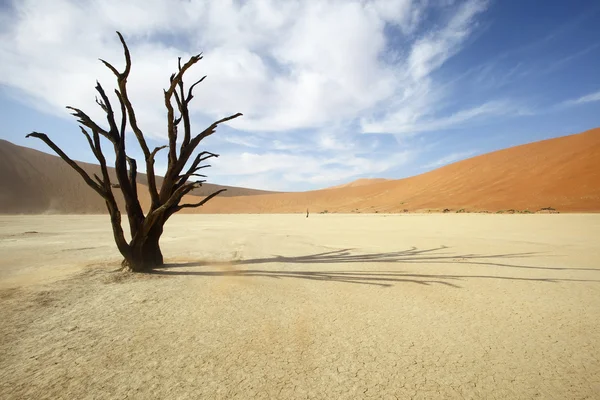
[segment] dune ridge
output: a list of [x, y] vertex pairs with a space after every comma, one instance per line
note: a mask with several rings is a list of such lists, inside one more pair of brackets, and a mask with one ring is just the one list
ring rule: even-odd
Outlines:
[[382, 178], [361, 178], [351, 182], [335, 186], [326, 189], [336, 189], [350, 187], [357, 187], [369, 185], [383, 182], [388, 181], [388, 179]]
[[[305, 192], [278, 193], [239, 188], [231, 188], [222, 196], [211, 201], [201, 208], [190, 210], [195, 213], [295, 213], [306, 212], [307, 207], [312, 213], [336, 212], [341, 213], [381, 213], [439, 211], [487, 211], [492, 212], [513, 210], [534, 212], [544, 208], [551, 208], [563, 212], [600, 212], [600, 127], [582, 133], [545, 140], [492, 152], [454, 163], [423, 174], [399, 180], [365, 179], [330, 188]], [[81, 181], [80, 177], [57, 157], [0, 140], [0, 213], [105, 213], [103, 201]], [[220, 186], [207, 184], [193, 196], [187, 196], [186, 201], [194, 202]], [[140, 187], [143, 206], [148, 204], [146, 192]], [[84, 168], [90, 170], [97, 166], [82, 163]], [[143, 176], [139, 181], [142, 186], [146, 182]]]

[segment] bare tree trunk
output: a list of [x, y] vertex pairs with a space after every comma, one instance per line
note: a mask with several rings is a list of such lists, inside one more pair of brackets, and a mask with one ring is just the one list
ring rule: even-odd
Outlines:
[[164, 218], [156, 219], [145, 234], [143, 228], [134, 239], [130, 242], [130, 250], [127, 254], [123, 254], [124, 258], [122, 264], [122, 268], [127, 271], [134, 272], [138, 272], [150, 270], [164, 265], [164, 261], [160, 245], [160, 238], [163, 232], [164, 225], [166, 221]]
[[156, 224], [154, 228], [150, 232], [145, 243], [142, 251], [145, 256], [152, 267], [160, 266], [164, 265], [163, 255], [161, 250], [159, 241], [161, 236], [163, 232], [164, 222], [159, 223], [161, 224]]
[[144, 241], [132, 247], [131, 254], [122, 261], [122, 266], [123, 270], [133, 272], [141, 272], [150, 270], [154, 268], [163, 266], [164, 262], [162, 253], [159, 242], [160, 236], [157, 234], [153, 234], [152, 236], [148, 236]]

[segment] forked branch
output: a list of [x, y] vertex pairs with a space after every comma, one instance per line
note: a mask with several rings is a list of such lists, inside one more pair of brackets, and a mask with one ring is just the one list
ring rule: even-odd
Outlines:
[[75, 162], [62, 151], [46, 134], [37, 132], [33, 132], [25, 136], [28, 138], [31, 137], [37, 138], [41, 140], [47, 145], [60, 157], [80, 175], [88, 185], [104, 198], [106, 195], [103, 189], [99, 184], [92, 180], [86, 171], [85, 171]]
[[176, 212], [184, 208], [196, 208], [202, 206], [212, 199], [213, 198], [221, 193], [226, 191], [228, 189], [221, 189], [217, 191], [208, 196], [201, 201], [197, 203], [191, 204], [183, 204], [176, 207], [175, 212]]

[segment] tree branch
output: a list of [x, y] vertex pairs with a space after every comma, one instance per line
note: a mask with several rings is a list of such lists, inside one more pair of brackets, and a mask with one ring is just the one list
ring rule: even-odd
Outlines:
[[175, 89], [178, 84], [182, 79], [183, 76], [188, 69], [202, 59], [202, 52], [200, 54], [193, 56], [181, 67], [179, 69], [178, 73], [172, 76], [171, 83], [169, 89], [165, 92], [172, 93]]
[[155, 156], [159, 151], [168, 147], [167, 145], [165, 145], [161, 146], [155, 147], [153, 151], [151, 152], [150, 157], [153, 161]]
[[129, 178], [130, 184], [132, 188], [132, 191], [136, 199], [138, 199], [137, 186], [137, 163], [135, 159], [128, 156], [126, 156], [127, 161], [129, 166]]
[[[178, 73], [170, 76], [170, 85], [168, 89], [164, 91], [165, 103], [167, 110], [169, 148], [169, 166], [177, 164], [176, 148], [177, 132], [174, 115], [174, 111], [171, 102], [173, 96], [177, 87], [180, 86], [182, 94], [183, 90], [182, 80], [185, 73], [189, 68], [202, 59], [202, 54], [193, 56], [181, 67], [181, 58], [178, 59]], [[187, 110], [187, 105], [183, 98], [177, 99], [178, 96], [176, 95], [177, 102], [183, 118], [188, 134], [190, 129], [189, 122], [189, 114]]]
[[103, 154], [101, 145], [99, 133], [97, 131], [93, 131], [92, 133], [93, 137], [94, 147], [96, 151], [96, 155], [98, 160], [100, 164], [103, 175], [106, 175], [106, 178], [108, 178], [108, 171], [107, 167], [106, 160]]
[[[184, 139], [180, 149], [180, 153], [189, 143], [191, 139], [191, 127], [189, 115], [189, 110], [188, 105], [193, 97], [193, 91], [194, 87], [203, 81], [207, 77], [204, 76], [189, 87], [187, 97], [184, 97], [184, 93], [183, 80], [180, 81], [180, 95], [182, 99], [182, 103], [180, 106], [180, 111], [185, 109], [184, 134]], [[184, 115], [183, 110], [181, 115]]]
[[221, 189], [217, 191], [208, 196], [201, 201], [197, 203], [191, 204], [186, 204], [180, 205], [176, 207], [176, 212], [184, 208], [194, 208], [202, 206], [216, 196], [223, 192], [227, 190], [228, 189]]
[[115, 67], [113, 66], [108, 62], [103, 59], [98, 59], [109, 69], [119, 78], [121, 75]]
[[158, 207], [159, 203], [159, 197], [156, 184], [156, 180], [154, 170], [155, 155], [161, 150], [167, 147], [166, 145], [155, 148], [149, 155], [146, 159], [147, 170], [147, 174], [149, 193], [151, 197], [152, 204], [152, 208]]
[[70, 114], [76, 117], [78, 122], [93, 131], [96, 130], [110, 141], [114, 143], [114, 139], [112, 138], [110, 133], [96, 124], [88, 115], [81, 110], [75, 107], [67, 106], [66, 108], [74, 111]]
[[200, 166], [199, 165], [201, 162], [213, 157], [219, 157], [219, 155], [207, 151], [203, 151], [196, 156], [193, 162], [188, 170], [185, 174], [178, 176], [178, 180], [175, 186], [177, 188], [185, 183], [190, 176], [199, 170], [203, 168], [210, 167], [210, 165]]
[[103, 107], [102, 107], [106, 114], [107, 120], [109, 124], [110, 129], [109, 133], [113, 138], [112, 142], [116, 144], [120, 143], [119, 133], [119, 129], [118, 129], [115, 121], [114, 114], [111, 104], [104, 90], [98, 81], [95, 89], [96, 89], [100, 95], [103, 101]]
[[236, 114], [229, 116], [217, 121], [212, 124], [200, 134], [195, 137], [194, 140], [195, 141], [197, 140], [198, 143], [206, 137], [211, 135], [216, 129], [219, 124], [232, 120], [239, 117], [244, 115], [241, 113], [236, 113]]
[[183, 196], [193, 190], [198, 185], [202, 186], [202, 180], [197, 182], [189, 183], [176, 189], [162, 205], [152, 209], [147, 215], [143, 230], [143, 234], [146, 234], [152, 226], [158, 219], [163, 217], [167, 218], [174, 213], [170, 211], [180, 202]]
[[106, 61], [102, 59], [99, 60], [111, 70], [118, 79], [118, 83], [120, 94], [120, 99], [123, 103], [127, 112], [130, 121], [130, 125], [143, 151], [145, 158], [148, 158], [150, 152], [142, 132], [137, 123], [137, 121], [133, 107], [129, 99], [127, 91], [127, 81], [131, 68], [131, 56], [127, 45], [121, 33], [117, 31], [117, 34], [121, 42], [124, 52], [126, 64], [124, 72], [120, 73], [116, 68]]
[[[125, 150], [124, 129], [123, 123], [125, 119], [122, 114], [121, 129], [117, 126], [113, 109], [109, 99], [104, 90], [98, 81], [95, 89], [96, 89], [100, 95], [102, 103], [110, 129], [109, 133], [114, 147], [115, 155], [115, 170], [121, 191], [122, 191], [125, 202], [132, 236], [137, 232], [139, 225], [144, 218], [140, 203], [137, 194], [137, 189], [134, 181], [132, 184], [132, 176], [127, 171], [128, 158]], [[106, 169], [106, 162], [100, 150], [101, 165], [104, 173]], [[119, 98], [122, 112], [123, 108], [122, 98]], [[95, 146], [100, 149], [99, 138]], [[105, 174], [105, 180], [108, 180], [108, 174]], [[122, 130], [123, 135], [119, 135]]]
[[86, 138], [91, 149], [94, 155], [98, 158], [97, 153], [96, 155], [97, 150], [89, 134], [85, 129], [84, 127], [80, 125], [80, 129]]
[[127, 122], [127, 115], [126, 108], [120, 93], [117, 89], [115, 89], [115, 93], [120, 103], [121, 112], [122, 118], [121, 117], [120, 136], [123, 146], [124, 148], [125, 138], [125, 134]]
[[185, 100], [188, 104], [193, 98], [193, 91], [194, 87], [203, 81], [207, 76], [206, 75], [201, 78], [201, 79], [197, 81], [193, 84], [190, 87], [188, 91], [188, 95], [186, 99]]
[[214, 133], [218, 125], [222, 123], [239, 117], [243, 115], [242, 113], [236, 113], [236, 114], [226, 117], [217, 121], [212, 124], [202, 132], [193, 138], [187, 146], [182, 150], [179, 158], [178, 163], [174, 171], [176, 175], [179, 175], [183, 169], [189, 158], [195, 149], [202, 140], [207, 137]]
[[64, 153], [46, 134], [37, 132], [33, 132], [25, 136], [28, 138], [31, 137], [37, 138], [41, 140], [47, 145], [60, 157], [80, 175], [88, 185], [104, 198], [106, 199], [107, 194], [104, 192], [103, 188], [94, 181], [90, 177], [81, 167]]
[[153, 212], [149, 213], [149, 217], [154, 219], [163, 214], [173, 207], [177, 205], [185, 195], [194, 189], [202, 185], [205, 181], [204, 180], [185, 184], [175, 189], [169, 197], [160, 207], [156, 208]]
[[129, 50], [127, 45], [121, 33], [117, 31], [117, 35], [118, 35], [122, 45], [124, 49], [124, 54], [126, 61], [126, 66], [124, 71], [122, 75], [125, 77], [128, 77], [131, 67], [131, 58]]
[[[121, 225], [121, 215], [111, 190], [103, 188], [109, 184], [108, 176], [105, 166], [103, 169], [103, 174], [106, 174], [104, 181], [94, 174], [94, 176], [98, 183], [91, 179], [89, 175], [76, 163], [71, 159], [45, 134], [37, 132], [33, 132], [25, 136], [41, 139], [47, 145], [82, 177], [85, 182], [105, 200], [107, 208], [111, 217], [111, 223], [116, 244], [120, 252], [126, 257], [130, 254], [131, 249], [124, 237], [123, 231]], [[99, 136], [98, 131], [94, 131], [94, 146], [97, 152], [101, 154], [101, 150], [99, 146]], [[89, 138], [89, 133], [85, 132], [86, 138]], [[104, 166], [106, 165], [104, 160]]]
[[93, 141], [89, 134], [82, 125], [80, 129], [85, 136], [92, 151], [99, 163], [101, 168], [103, 179], [100, 179], [95, 173], [94, 176], [96, 179], [104, 189], [107, 194], [110, 190], [111, 185], [110, 180], [106, 167], [106, 161], [103, 155], [101, 148], [99, 136], [97, 131], [94, 131], [94, 137]]
[[105, 186], [107, 184], [96, 174], [93, 175], [96, 180], [101, 186]]

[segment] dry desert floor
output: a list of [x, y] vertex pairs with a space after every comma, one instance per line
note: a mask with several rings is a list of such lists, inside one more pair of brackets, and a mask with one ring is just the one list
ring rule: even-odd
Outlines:
[[116, 272], [119, 260], [106, 216], [0, 216], [0, 399], [227, 399], [232, 398], [315, 399], [599, 399], [600, 391], [600, 215], [496, 215], [492, 214], [378, 215], [295, 215], [176, 215], [167, 225], [162, 244], [167, 265], [153, 274], [134, 275]]

